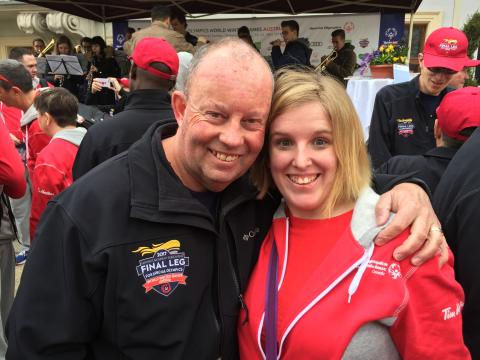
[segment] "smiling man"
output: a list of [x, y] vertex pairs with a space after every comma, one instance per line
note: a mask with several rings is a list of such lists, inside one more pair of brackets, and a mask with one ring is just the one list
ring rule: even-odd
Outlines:
[[435, 111], [445, 94], [453, 89], [447, 87], [454, 74], [470, 64], [470, 60], [467, 56], [468, 40], [463, 32], [453, 27], [445, 27], [436, 30], [429, 35], [424, 46], [424, 52], [418, 55], [420, 66], [420, 75], [408, 82], [386, 86], [377, 93], [371, 121], [368, 145], [368, 150], [372, 160], [372, 166], [376, 169], [393, 156], [398, 155], [420, 155], [435, 147], [434, 124], [436, 116]]
[[[261, 201], [256, 198], [258, 193], [245, 175], [261, 150], [273, 91], [273, 78], [268, 65], [258, 52], [240, 39], [227, 38], [198, 50], [191, 63], [187, 79], [172, 95], [172, 106], [177, 124], [157, 122], [126, 151], [96, 167], [49, 203], [37, 228], [35, 246], [25, 268], [7, 327], [9, 346], [7, 359], [219, 359], [238, 359], [236, 329], [240, 307], [244, 306], [242, 294], [257, 258], [259, 248], [268, 230], [279, 199], [272, 195]], [[417, 246], [403, 247], [404, 257], [419, 247], [432, 224], [437, 224], [429, 207], [414, 199], [423, 195], [409, 188], [395, 198], [406, 200], [391, 225], [384, 230], [383, 238], [394, 238], [394, 227], [401, 231], [418, 215], [420, 220], [411, 229], [413, 238], [422, 238]], [[438, 251], [438, 237], [428, 242], [431, 246], [417, 255], [426, 259]], [[389, 201], [396, 196], [385, 194], [379, 212], [383, 212], [383, 222], [388, 217]]]

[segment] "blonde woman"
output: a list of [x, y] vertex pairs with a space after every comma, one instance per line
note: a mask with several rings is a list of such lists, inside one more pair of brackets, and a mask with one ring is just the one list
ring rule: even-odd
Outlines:
[[374, 210], [378, 197], [370, 188], [370, 167], [359, 121], [352, 104], [341, 85], [334, 80], [306, 71], [282, 70], [277, 75], [271, 115], [268, 124], [264, 151], [253, 168], [253, 178], [263, 197], [272, 185], [277, 187], [284, 199], [274, 218], [272, 226], [262, 246], [257, 265], [251, 277], [245, 297], [246, 307], [250, 310], [241, 312], [239, 324], [240, 351], [242, 359], [409, 359], [470, 359], [462, 338], [460, 312], [464, 298], [462, 288], [455, 282], [451, 261], [440, 270], [436, 258], [419, 267], [414, 267], [408, 259], [398, 262], [392, 258], [393, 249], [408, 237], [408, 229], [384, 247], [375, 246], [373, 240], [381, 229], [375, 225]]

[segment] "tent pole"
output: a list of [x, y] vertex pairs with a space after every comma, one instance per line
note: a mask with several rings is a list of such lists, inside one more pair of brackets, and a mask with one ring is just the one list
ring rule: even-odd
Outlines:
[[410, 13], [409, 33], [408, 46], [407, 61], [407, 65], [410, 65], [411, 48], [412, 44], [413, 34], [414, 16], [414, 12], [413, 7]]

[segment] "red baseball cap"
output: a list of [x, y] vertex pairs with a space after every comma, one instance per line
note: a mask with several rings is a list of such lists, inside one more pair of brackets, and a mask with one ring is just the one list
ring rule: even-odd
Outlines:
[[467, 128], [480, 126], [480, 88], [474, 87], [465, 87], [449, 93], [445, 95], [436, 111], [437, 114], [438, 124], [444, 134], [451, 138], [463, 141], [467, 140], [469, 136], [461, 135], [460, 132]]
[[475, 67], [480, 66], [480, 60], [475, 60], [468, 58], [467, 59], [464, 66], [469, 67]]
[[[165, 39], [159, 38], [143, 38], [135, 46], [132, 56], [130, 57], [138, 67], [149, 72], [154, 75], [161, 77], [168, 80], [175, 80], [178, 74], [179, 60], [175, 50]], [[171, 71], [170, 73], [163, 72], [150, 66], [155, 62], [162, 63], [169, 67]]]
[[467, 60], [470, 60], [467, 55], [468, 41], [467, 37], [462, 31], [452, 27], [442, 27], [432, 32], [428, 37], [424, 46], [424, 63], [427, 68], [438, 67], [446, 68], [455, 71], [460, 71], [465, 66], [472, 66], [470, 65], [466, 65]]

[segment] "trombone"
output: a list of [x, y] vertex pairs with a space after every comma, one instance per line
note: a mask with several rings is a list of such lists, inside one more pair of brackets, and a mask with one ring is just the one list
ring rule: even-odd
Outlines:
[[46, 46], [39, 54], [38, 57], [43, 57], [50, 51], [54, 48], [55, 44], [55, 40], [53, 37], [51, 40]]
[[337, 58], [338, 54], [336, 50], [332, 50], [332, 52], [324, 58], [321, 62], [315, 69], [316, 72], [320, 70], [320, 73], [324, 75], [327, 74], [326, 69], [327, 65], [331, 62]]

